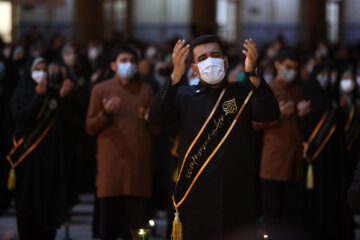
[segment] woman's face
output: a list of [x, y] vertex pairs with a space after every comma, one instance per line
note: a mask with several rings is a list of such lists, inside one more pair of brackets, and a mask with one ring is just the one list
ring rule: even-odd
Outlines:
[[34, 71], [46, 71], [47, 70], [47, 66], [46, 63], [42, 62], [39, 63], [35, 66]]
[[321, 87], [325, 89], [329, 85], [330, 81], [330, 71], [327, 69], [325, 69], [323, 70], [317, 74], [317, 80]]
[[355, 89], [356, 85], [355, 86], [354, 76], [352, 72], [348, 72], [343, 75], [341, 80], [340, 83], [340, 88], [342, 92], [346, 93], [350, 93]]
[[31, 74], [32, 79], [38, 84], [42, 81], [47, 79], [47, 64], [44, 62], [39, 62], [34, 68]]
[[69, 47], [64, 51], [63, 56], [63, 60], [66, 65], [70, 66], [74, 66], [76, 64], [77, 58], [76, 54], [75, 49], [74, 47]]
[[354, 77], [353, 73], [349, 72], [349, 73], [344, 74], [342, 78], [343, 79], [352, 79], [353, 81]]

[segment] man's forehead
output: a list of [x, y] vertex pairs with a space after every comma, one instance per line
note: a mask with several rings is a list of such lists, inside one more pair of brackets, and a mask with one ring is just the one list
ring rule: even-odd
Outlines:
[[123, 53], [118, 54], [117, 59], [122, 59], [126, 58], [127, 59], [135, 59], [135, 56], [131, 53], [125, 52], [121, 52]]
[[297, 66], [299, 63], [300, 62], [289, 59], [285, 59], [283, 63], [285, 65]]
[[194, 55], [194, 57], [196, 57], [208, 52], [222, 52], [218, 43], [214, 42], [210, 42], [210, 43], [201, 44], [194, 47], [193, 51]]

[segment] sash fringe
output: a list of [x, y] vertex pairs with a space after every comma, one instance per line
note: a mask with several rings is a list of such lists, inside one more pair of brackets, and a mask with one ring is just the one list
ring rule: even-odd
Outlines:
[[16, 181], [15, 169], [13, 168], [11, 168], [9, 172], [8, 185], [8, 190], [10, 190], [10, 191], [15, 189]]
[[177, 209], [176, 210], [175, 215], [173, 223], [171, 238], [171, 240], [183, 240], [183, 233], [182, 224], [179, 217], [179, 213]]
[[307, 171], [307, 175], [306, 188], [307, 190], [311, 190], [314, 189], [314, 181], [313, 168], [311, 163], [309, 163], [308, 166]]

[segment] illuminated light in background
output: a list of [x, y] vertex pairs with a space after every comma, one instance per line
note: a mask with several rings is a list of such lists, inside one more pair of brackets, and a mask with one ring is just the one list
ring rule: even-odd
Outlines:
[[0, 34], [5, 42], [11, 42], [12, 38], [11, 32], [12, 30], [12, 6], [11, 2], [3, 1], [1, 1], [0, 4]]
[[139, 229], [139, 235], [145, 235], [145, 233], [144, 229]]
[[155, 225], [155, 221], [153, 220], [149, 220], [149, 223], [150, 227], [154, 227]]
[[263, 235], [264, 239], [268, 239], [270, 237], [266, 234]]

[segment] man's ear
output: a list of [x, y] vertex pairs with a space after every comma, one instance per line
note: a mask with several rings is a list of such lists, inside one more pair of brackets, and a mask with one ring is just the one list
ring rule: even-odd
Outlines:
[[228, 57], [226, 56], [224, 56], [224, 67], [226, 71], [229, 67]]
[[195, 76], [199, 77], [200, 75], [199, 70], [196, 64], [192, 63], [191, 62], [191, 66]]
[[117, 67], [116, 62], [111, 62], [110, 65], [111, 69], [115, 72], [117, 71]]

